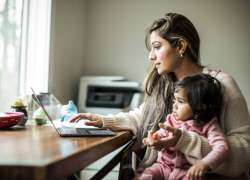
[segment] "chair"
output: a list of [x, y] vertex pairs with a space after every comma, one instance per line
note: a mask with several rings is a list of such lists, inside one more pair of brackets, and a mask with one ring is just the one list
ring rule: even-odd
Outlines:
[[[136, 152], [134, 153], [138, 156], [139, 160], [141, 160], [143, 156], [142, 157], [138, 142], [137, 141], [137, 137], [135, 136], [133, 136], [131, 140], [126, 144], [122, 150], [99, 171], [98, 172], [98, 173], [93, 176], [90, 180], [99, 180], [106, 176], [118, 163], [120, 163], [119, 178], [119, 180], [121, 180], [122, 170], [125, 157], [129, 152]], [[76, 175], [74, 175], [67, 179], [73, 178], [72, 179], [76, 180], [78, 177], [76, 179]], [[131, 164], [136, 164], [135, 162]]]
[[[122, 176], [124, 172], [123, 171], [124, 160], [126, 155], [131, 152], [135, 152], [133, 153], [137, 156], [132, 155], [132, 167], [135, 172], [137, 165], [137, 157], [140, 162], [143, 158], [145, 154], [144, 150], [142, 149], [141, 148], [137, 139], [137, 137], [134, 137], [133, 140], [123, 153], [120, 163], [119, 176], [118, 180], [122, 180]], [[130, 171], [129, 173], [135, 173]]]
[[[126, 144], [124, 148], [111, 160], [96, 174], [89, 180], [99, 180], [106, 176], [118, 163], [120, 163], [119, 176], [118, 180], [121, 180], [123, 171], [124, 161], [127, 154], [131, 152], [134, 152], [136, 156], [133, 156], [132, 154], [132, 166], [133, 170], [131, 169], [130, 173], [132, 173], [132, 177], [134, 176], [134, 172], [137, 166], [137, 157], [140, 162], [144, 156], [145, 152], [141, 149], [137, 140], [137, 136], [133, 136], [130, 142]], [[79, 180], [79, 172], [78, 174], [74, 174], [71, 176], [66, 179], [68, 180]]]

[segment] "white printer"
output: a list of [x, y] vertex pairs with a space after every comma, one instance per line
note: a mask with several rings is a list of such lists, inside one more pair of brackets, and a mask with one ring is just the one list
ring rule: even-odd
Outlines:
[[[78, 98], [78, 111], [81, 113], [90, 113], [103, 115], [112, 114], [117, 114], [120, 112], [127, 112], [136, 108], [139, 107], [142, 102], [143, 98], [143, 94], [141, 91], [141, 87], [138, 82], [128, 81], [125, 80], [124, 77], [118, 76], [85, 76], [80, 78], [80, 82]], [[91, 164], [81, 171], [81, 180], [89, 180], [124, 147], [122, 147], [117, 150], [111, 153]], [[119, 165], [118, 165], [102, 179], [104, 180], [117, 180], [119, 173]], [[134, 157], [130, 160], [127, 161], [132, 161], [135, 159], [135, 155], [131, 155]]]
[[118, 76], [85, 76], [81, 77], [78, 97], [78, 109], [80, 113], [84, 113], [89, 112], [89, 113], [105, 115], [110, 114], [116, 114], [120, 112], [127, 112], [136, 108], [142, 103], [143, 95], [140, 84], [138, 82], [130, 81], [125, 81], [124, 77]]

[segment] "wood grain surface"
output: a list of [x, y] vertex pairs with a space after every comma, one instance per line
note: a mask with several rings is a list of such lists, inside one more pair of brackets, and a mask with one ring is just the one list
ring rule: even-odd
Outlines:
[[0, 129], [0, 180], [10, 180], [14, 179], [23, 180], [58, 180], [69, 176], [81, 170], [85, 167], [102, 157], [124, 145], [131, 139], [132, 135], [130, 131], [116, 131], [117, 136], [96, 137], [60, 137], [56, 130], [51, 126], [36, 125], [30, 121], [24, 126], [16, 126], [4, 129]]

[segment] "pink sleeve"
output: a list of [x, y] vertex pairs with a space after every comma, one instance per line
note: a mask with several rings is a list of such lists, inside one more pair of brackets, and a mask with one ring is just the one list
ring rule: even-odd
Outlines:
[[228, 141], [225, 135], [219, 125], [217, 118], [213, 118], [208, 124], [207, 129], [207, 138], [211, 147], [212, 147], [212, 151], [204, 157], [201, 161], [202, 161], [209, 165], [212, 170], [212, 171], [216, 169], [218, 167], [224, 162], [226, 161], [230, 154], [230, 150]]

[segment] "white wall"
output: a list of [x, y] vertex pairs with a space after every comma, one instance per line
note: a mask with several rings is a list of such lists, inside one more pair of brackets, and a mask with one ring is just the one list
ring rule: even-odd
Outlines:
[[85, 52], [86, 16], [86, 0], [52, 0], [52, 8], [51, 31], [50, 59], [49, 78], [49, 91], [56, 96], [61, 103], [66, 104], [70, 100], [74, 100], [75, 104], [78, 94], [78, 90], [79, 78], [83, 75], [84, 67]]
[[[247, 68], [250, 68], [249, 53], [248, 53], [250, 38], [249, 34], [250, 30], [250, 1], [244, 0], [212, 0], [208, 1], [202, 0], [109, 0], [96, 0], [78, 1], [56, 0], [56, 9], [54, 25], [54, 34], [55, 50], [53, 54], [54, 58], [54, 66], [57, 65], [66, 70], [74, 59], [77, 64], [76, 76], [70, 76], [67, 69], [61, 78], [57, 68], [52, 68], [51, 71], [54, 76], [51, 80], [53, 87], [53, 93], [64, 103], [70, 99], [76, 100], [75, 94], [78, 85], [77, 83], [79, 79], [73, 79], [85, 75], [119, 75], [123, 76], [127, 79], [142, 82], [144, 78], [149, 63], [148, 56], [144, 41], [145, 35], [145, 29], [149, 23], [169, 12], [174, 12], [182, 14], [189, 18], [196, 27], [200, 35], [201, 41], [201, 58], [203, 65], [209, 65], [215, 69], [223, 71], [233, 76], [238, 83], [250, 107], [250, 85], [249, 81], [250, 73]], [[84, 35], [82, 31], [86, 30], [86, 41], [84, 46]], [[76, 2], [83, 5], [81, 7], [74, 4]], [[86, 25], [83, 24], [83, 20], [86, 16]], [[68, 77], [63, 83], [64, 77]], [[74, 90], [69, 90], [72, 86]], [[67, 91], [64, 91], [66, 85]]]

